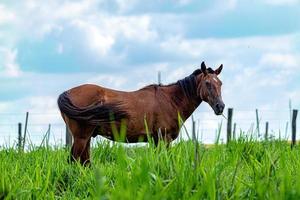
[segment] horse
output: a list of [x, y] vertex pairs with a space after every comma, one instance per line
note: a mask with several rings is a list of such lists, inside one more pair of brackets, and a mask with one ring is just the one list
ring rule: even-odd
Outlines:
[[218, 77], [224, 67], [221, 64], [215, 71], [211, 68], [207, 68], [203, 61], [200, 68], [196, 70], [190, 75], [174, 83], [167, 85], [155, 84], [149, 85], [138, 90], [129, 92], [115, 90], [91, 84], [86, 84], [73, 88], [62, 93], [58, 99], [58, 104], [62, 117], [71, 133], [74, 141], [71, 149], [71, 153], [70, 157], [71, 161], [80, 161], [81, 165], [86, 165], [90, 164], [90, 146], [91, 138], [100, 135], [110, 140], [114, 141], [118, 140], [115, 130], [121, 129], [124, 125], [126, 129], [124, 138], [126, 143], [149, 142], [149, 137], [157, 145], [159, 140], [163, 140], [168, 144], [178, 137], [182, 123], [178, 123], [179, 117], [183, 122], [189, 118], [202, 101], [207, 102], [214, 111], [216, 115], [222, 115], [225, 105], [222, 100], [221, 91], [222, 83]]

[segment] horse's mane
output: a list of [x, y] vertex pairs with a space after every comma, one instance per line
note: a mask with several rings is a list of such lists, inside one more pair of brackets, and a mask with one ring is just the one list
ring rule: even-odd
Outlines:
[[[176, 82], [165, 85], [161, 84], [153, 84], [146, 86], [143, 88], [141, 89], [152, 89], [152, 88], [156, 89], [160, 87], [166, 87], [174, 85], [178, 85], [182, 89], [184, 93], [187, 98], [191, 98], [197, 95], [196, 92], [197, 87], [196, 84], [196, 76], [202, 73], [201, 69], [198, 69], [193, 72], [193, 73], [186, 77]], [[215, 71], [211, 68], [207, 68], [207, 73], [213, 74], [214, 72]]]

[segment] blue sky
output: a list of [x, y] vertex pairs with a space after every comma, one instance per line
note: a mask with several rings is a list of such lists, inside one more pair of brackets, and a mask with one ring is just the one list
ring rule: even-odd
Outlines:
[[[93, 83], [122, 90], [133, 90], [156, 81], [158, 71], [162, 72], [163, 83], [173, 82], [189, 74], [204, 61], [211, 67], [218, 67], [221, 63], [225, 66], [221, 78], [224, 82], [223, 93], [225, 104], [236, 109], [236, 120], [242, 128], [250, 126], [250, 120], [243, 126], [243, 121], [254, 116], [252, 112], [255, 108], [267, 111], [261, 113], [263, 120], [276, 119], [271, 126], [275, 130], [283, 127], [288, 117], [288, 102], [291, 98], [294, 108], [300, 108], [300, 0], [263, 0], [245, 1], [231, 0], [209, 1], [173, 0], [144, 2], [135, 0], [124, 1], [120, 0], [109, 1], [105, 0], [57, 0], [47, 1], [29, 0], [20, 2], [15, 0], [0, 0], [0, 9], [0, 124], [13, 124], [23, 119], [23, 113], [27, 111], [39, 114], [46, 114], [42, 117], [31, 115], [32, 124], [61, 124], [56, 105], [56, 98], [62, 91], [84, 83]], [[213, 129], [221, 119], [216, 117], [207, 105], [201, 105], [196, 114], [197, 119], [208, 122], [200, 125], [200, 130]], [[4, 117], [1, 113], [22, 113], [16, 116]], [[33, 132], [39, 133], [40, 127], [36, 127]], [[14, 128], [3, 131], [8, 133], [13, 132]], [[207, 138], [211, 140], [215, 136], [211, 133]], [[61, 125], [59, 129], [60, 135], [63, 129]]]

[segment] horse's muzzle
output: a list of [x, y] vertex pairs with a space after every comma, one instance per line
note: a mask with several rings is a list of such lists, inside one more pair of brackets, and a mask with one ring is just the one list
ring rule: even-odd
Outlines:
[[214, 107], [214, 111], [216, 115], [221, 115], [223, 113], [225, 106], [226, 105], [222, 102], [217, 102], [219, 103], [216, 103]]

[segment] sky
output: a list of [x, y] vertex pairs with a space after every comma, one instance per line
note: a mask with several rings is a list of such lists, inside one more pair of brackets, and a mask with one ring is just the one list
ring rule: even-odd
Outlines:
[[[163, 84], [174, 82], [188, 75], [198, 68], [203, 60], [209, 67], [216, 68], [223, 63], [224, 68], [220, 78], [223, 82], [222, 95], [227, 108], [234, 107], [234, 120], [237, 124], [238, 129], [248, 130], [255, 121], [255, 108], [259, 109], [261, 124], [269, 120], [271, 129], [277, 133], [279, 129], [283, 130], [289, 118], [289, 99], [293, 108], [300, 109], [300, 0], [256, 0], [250, 1], [228, 0], [205, 0], [201, 1], [183, 0], [159, 0], [147, 1], [129, 0], [125, 1], [119, 0], [47, 0], [43, 1], [33, 0], [0, 0], [0, 144], [13, 144], [17, 133], [17, 123], [25, 121], [25, 112], [29, 111], [29, 132], [33, 141], [39, 141], [47, 130], [48, 124], [52, 124], [53, 141], [63, 140], [65, 129], [56, 104], [57, 97], [61, 92], [84, 83], [92, 83], [120, 90], [135, 90], [146, 85], [157, 82], [157, 72], [161, 71]], [[202, 141], [213, 142], [215, 137], [215, 130], [221, 122], [224, 130], [226, 122], [225, 118], [215, 116], [207, 104], [203, 103], [196, 111], [195, 115]], [[190, 129], [190, 122], [185, 125]]]

